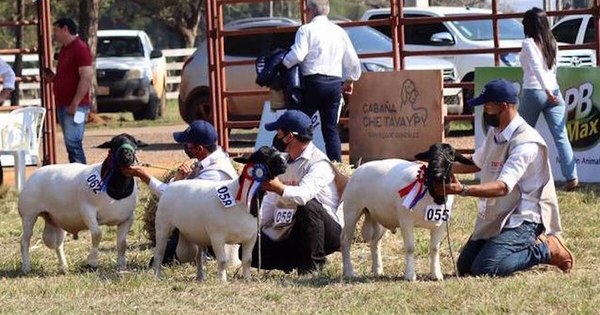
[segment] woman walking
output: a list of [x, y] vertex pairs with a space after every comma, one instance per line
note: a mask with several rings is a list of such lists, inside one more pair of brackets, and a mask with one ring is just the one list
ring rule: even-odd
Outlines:
[[525, 12], [523, 20], [524, 31], [526, 38], [523, 42], [520, 59], [523, 70], [523, 91], [520, 102], [519, 114], [534, 128], [540, 114], [543, 113], [552, 135], [558, 152], [562, 174], [567, 181], [564, 186], [565, 190], [569, 191], [578, 187], [578, 177], [572, 148], [567, 135], [566, 122], [567, 115], [565, 102], [560, 92], [556, 77], [558, 45], [550, 29], [546, 13], [540, 9], [535, 7]]

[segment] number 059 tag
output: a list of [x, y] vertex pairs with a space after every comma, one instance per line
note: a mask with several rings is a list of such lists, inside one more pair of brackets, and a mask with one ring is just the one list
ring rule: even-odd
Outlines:
[[450, 218], [451, 213], [451, 209], [446, 207], [446, 210], [443, 205], [439, 205], [435, 204], [434, 205], [430, 205], [426, 207], [425, 214], [425, 221], [434, 222], [445, 222], [449, 220]]

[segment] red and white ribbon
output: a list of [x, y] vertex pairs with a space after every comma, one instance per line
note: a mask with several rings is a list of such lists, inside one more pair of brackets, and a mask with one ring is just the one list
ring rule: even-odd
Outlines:
[[398, 191], [400, 196], [403, 200], [402, 204], [407, 208], [412, 210], [416, 205], [425, 195], [427, 191], [427, 187], [425, 184], [425, 173], [427, 168], [426, 165], [422, 165], [419, 170], [416, 179]]

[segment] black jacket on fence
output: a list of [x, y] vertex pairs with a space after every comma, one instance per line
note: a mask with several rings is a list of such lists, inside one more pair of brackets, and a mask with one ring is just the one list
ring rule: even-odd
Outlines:
[[256, 61], [256, 67], [257, 77], [256, 82], [259, 86], [268, 87], [277, 91], [282, 90], [285, 96], [285, 104], [287, 108], [300, 108], [302, 101], [302, 77], [299, 65], [296, 65], [288, 69], [281, 63], [288, 51], [281, 49], [276, 49], [267, 55], [258, 57]]

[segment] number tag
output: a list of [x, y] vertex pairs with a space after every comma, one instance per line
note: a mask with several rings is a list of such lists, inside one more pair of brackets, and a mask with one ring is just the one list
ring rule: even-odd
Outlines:
[[226, 185], [216, 189], [216, 192], [219, 199], [222, 203], [225, 208], [229, 208], [235, 206], [236, 204], [235, 200], [229, 191], [229, 189]]
[[277, 209], [276, 211], [275, 218], [274, 223], [275, 221], [275, 225], [286, 225], [291, 223], [293, 218], [294, 213], [294, 209]]
[[100, 177], [98, 173], [94, 172], [86, 178], [86, 183], [90, 190], [95, 194], [97, 194], [101, 192], [102, 182]]
[[451, 209], [447, 207], [444, 210], [444, 205], [433, 204], [426, 207], [425, 214], [425, 221], [432, 222], [436, 222], [440, 223], [443, 222], [447, 222], [450, 218], [451, 213]]

